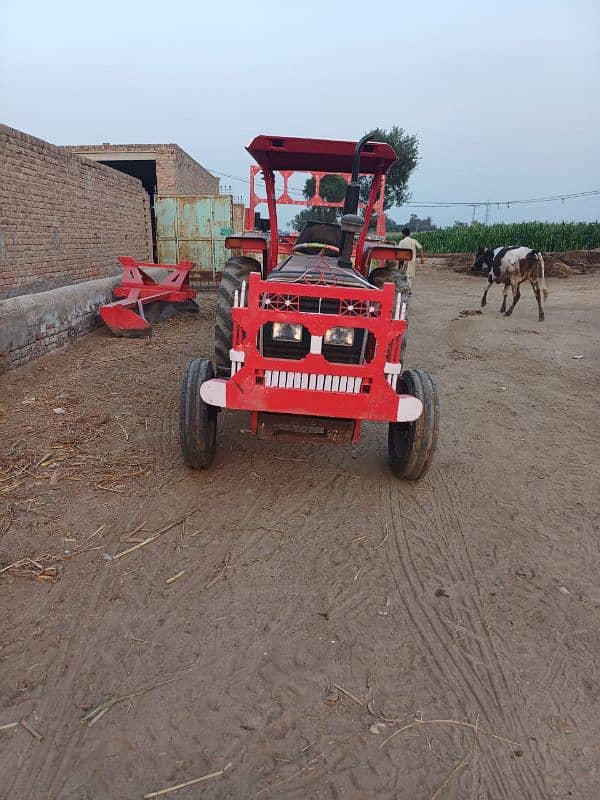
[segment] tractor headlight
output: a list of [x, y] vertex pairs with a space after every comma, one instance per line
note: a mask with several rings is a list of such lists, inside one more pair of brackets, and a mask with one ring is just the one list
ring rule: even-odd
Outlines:
[[276, 340], [290, 342], [302, 342], [302, 332], [303, 328], [301, 324], [281, 323], [274, 322], [272, 328], [272, 336], [273, 340]]
[[333, 327], [327, 330], [324, 336], [324, 344], [331, 345], [338, 345], [352, 347], [354, 340], [354, 328]]

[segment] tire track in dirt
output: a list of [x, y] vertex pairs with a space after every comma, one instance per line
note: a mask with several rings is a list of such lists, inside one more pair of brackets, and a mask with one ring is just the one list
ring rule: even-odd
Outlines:
[[[374, 549], [380, 542], [379, 524], [372, 516], [373, 492], [377, 485], [372, 475], [365, 476], [345, 498], [344, 511], [345, 526], [342, 530], [319, 531], [318, 520], [339, 517], [336, 507], [340, 495], [319, 489], [315, 497], [319, 499], [319, 513], [306, 554], [304, 573], [306, 581], [326, 589], [319, 605], [305, 604], [299, 608], [293, 627], [285, 631], [286, 639], [309, 631], [315, 639], [317, 631], [324, 630], [323, 639], [333, 638], [338, 646], [348, 647], [349, 655], [333, 667], [328, 656], [318, 658], [312, 650], [295, 650], [295, 660], [282, 659], [277, 648], [269, 654], [269, 663], [260, 665], [254, 674], [247, 693], [256, 692], [256, 678], [260, 679], [260, 694], [271, 694], [275, 685], [277, 696], [284, 702], [291, 681], [295, 689], [295, 712], [286, 716], [285, 725], [289, 733], [302, 731], [307, 740], [323, 739], [321, 746], [336, 738], [333, 732], [319, 734], [327, 718], [327, 705], [322, 705], [322, 693], [331, 680], [346, 682], [341, 676], [346, 675], [351, 688], [361, 694], [367, 690], [364, 684], [372, 654], [368, 627], [375, 616], [374, 604], [381, 593], [380, 609], [385, 607], [385, 560], [382, 552]], [[351, 703], [346, 713], [357, 731], [355, 747], [331, 754], [327, 746], [321, 760], [278, 792], [274, 791], [272, 797], [300, 797], [331, 798], [371, 796], [375, 785], [382, 797], [396, 797], [388, 754], [376, 750], [377, 741], [368, 731], [370, 716]], [[361, 572], [358, 581], [353, 580], [355, 558], [349, 545], [353, 533], [365, 532], [369, 532], [370, 548], [361, 556], [371, 564]], [[337, 576], [328, 588], [326, 582], [328, 568], [327, 559], [345, 537], [346, 545], [336, 561]], [[333, 609], [326, 622], [316, 623], [318, 609]], [[340, 586], [340, 571], [347, 576]], [[289, 555], [295, 562], [300, 552]], [[317, 743], [313, 749], [321, 752]], [[325, 537], [321, 546], [319, 536]], [[350, 519], [357, 528], [354, 532]], [[267, 788], [262, 782], [258, 788]]]
[[[470, 601], [465, 608], [473, 633], [478, 623], [482, 636], [475, 639], [478, 649], [481, 663], [484, 667], [488, 683], [492, 689], [497, 705], [506, 724], [517, 723], [520, 735], [525, 739], [530, 750], [535, 750], [539, 759], [539, 751], [532, 745], [532, 741], [516, 705], [513, 690], [515, 678], [509, 679], [488, 626], [485, 621], [486, 613], [481, 587], [476, 577], [476, 572], [470, 552], [461, 518], [464, 510], [457, 507], [456, 498], [461, 489], [455, 480], [451, 487], [443, 472], [438, 471], [433, 476], [435, 507], [445, 515], [447, 525], [458, 532], [459, 546], [454, 552], [461, 552], [464, 556], [466, 579], [476, 589], [468, 594]], [[539, 790], [545, 793], [546, 787], [539, 777], [544, 769], [529, 768], [529, 778], [536, 782]], [[513, 765], [523, 771], [529, 766], [529, 761], [523, 762], [519, 760]]]
[[[253, 452], [225, 450], [226, 464], [217, 464], [213, 478], [223, 491], [218, 531], [210, 531], [211, 551], [229, 552], [232, 558], [231, 582], [238, 586], [257, 580], [262, 573], [261, 561], [268, 561], [279, 548], [277, 544], [264, 548], [268, 538], [278, 527], [283, 532], [282, 549], [294, 561], [301, 556], [303, 545], [295, 540], [311, 529], [311, 521], [302, 517], [303, 512], [318, 507], [324, 496], [334, 496], [338, 472], [315, 456], [315, 449], [308, 448], [307, 459], [311, 464], [311, 487], [298, 483], [296, 465], [281, 464], [277, 481], [270, 485], [261, 482], [251, 493], [244, 492], [244, 503], [239, 502], [240, 488], [252, 473], [267, 474], [272, 471], [274, 454], [286, 452], [267, 442], [252, 443]], [[259, 606], [253, 616], [256, 620], [244, 638], [244, 655], [232, 654], [222, 648], [215, 658], [203, 656], [199, 665], [209, 673], [219, 671], [218, 694], [229, 708], [234, 709], [233, 731], [240, 728], [248, 715], [260, 718], [267, 714], [269, 730], [277, 730], [277, 738], [295, 735], [310, 709], [306, 698], [321, 694], [321, 688], [313, 683], [312, 664], [299, 664], [279, 655], [278, 648], [269, 648], [269, 660], [264, 662], [251, 654], [263, 632], [252, 629], [270, 615], [270, 609]], [[288, 638], [307, 622], [306, 605], [293, 603], [289, 601], [279, 609], [269, 625], [269, 635], [276, 639], [283, 634]], [[187, 616], [193, 613], [193, 603], [174, 596], [160, 602], [161, 615], [168, 617], [174, 638], [181, 637]], [[174, 430], [175, 415], [169, 398], [162, 398], [163, 440], [160, 458], [163, 463], [169, 459], [180, 459]], [[206, 474], [187, 471], [179, 485], [182, 494], [210, 497]], [[220, 431], [226, 440], [233, 429], [241, 427], [242, 417], [228, 414]], [[206, 625], [194, 630], [202, 641], [211, 633]], [[230, 590], [221, 582], [211, 591], [226, 595]], [[284, 708], [298, 708], [295, 714], [284, 713]], [[295, 459], [305, 454], [294, 451]], [[235, 613], [235, 604], [230, 611]]]
[[[15, 771], [6, 793], [7, 798], [34, 798], [42, 785], [50, 795], [58, 789], [64, 767], [70, 762], [81, 737], [81, 729], [78, 722], [70, 734], [64, 735], [65, 729], [70, 727], [64, 720], [73, 715], [72, 698], [65, 696], [61, 700], [55, 692], [38, 704], [36, 709], [39, 717], [49, 721], [45, 727], [45, 741], [55, 743], [55, 747], [63, 740], [58, 759], [56, 749], [47, 746], [42, 749], [31, 748], [26, 770]], [[93, 642], [93, 631], [88, 631], [88, 635], [79, 636], [86, 627], [84, 621], [106, 592], [113, 577], [106, 569], [95, 579], [88, 595], [81, 598], [77, 613], [72, 613], [72, 620], [68, 632], [63, 638], [61, 651], [51, 663], [55, 684], [67, 689], [75, 685], [76, 679], [88, 666], [88, 658]], [[78, 648], [77, 657], [73, 653], [73, 646], [76, 641]], [[52, 685], [52, 678], [49, 673], [47, 685]]]
[[[267, 728], [261, 730], [261, 736], [275, 738], [278, 752], [300, 754], [299, 741], [306, 743], [316, 738], [326, 743], [323, 718], [328, 719], [327, 706], [323, 704], [322, 696], [328, 681], [336, 678], [338, 673], [328, 674], [313, 645], [320, 622], [316, 611], [324, 606], [319, 600], [316, 608], [312, 597], [291, 602], [288, 589], [288, 607], [278, 609], [268, 633], [271, 641], [267, 654], [257, 653], [251, 658], [237, 659], [225, 667], [228, 676], [224, 693], [228, 706], [236, 709], [235, 714], [239, 724], [248, 716], [261, 720], [267, 713]], [[273, 570], [280, 570], [286, 559], [301, 565], [305, 554], [301, 575], [305, 581], [318, 587], [328, 566], [326, 552], [331, 548], [330, 531], [320, 530], [319, 519], [328, 519], [340, 496], [334, 488], [340, 478], [338, 469], [327, 464], [320, 469], [314, 486], [307, 492], [290, 491], [291, 486], [284, 481], [277, 497], [277, 511], [285, 519], [289, 519], [291, 509], [318, 507], [319, 511], [289, 528], [293, 539], [273, 564]], [[327, 755], [284, 787], [265, 795], [275, 797], [304, 797], [309, 790], [311, 797], [333, 798], [345, 796], [343, 787], [350, 789], [359, 780], [353, 774], [355, 769], [346, 752], [330, 752], [327, 746]], [[284, 779], [290, 769], [282, 772], [280, 763], [268, 780], [257, 780], [256, 789], [267, 789], [268, 783], [278, 783], [280, 774]], [[298, 760], [298, 770], [307, 764], [316, 753], [310, 752]], [[357, 587], [349, 576], [350, 588], [348, 599], [357, 599]], [[246, 645], [251, 648], [255, 639], [261, 641], [261, 634], [250, 633]], [[260, 608], [257, 619], [265, 619], [267, 608]], [[260, 758], [251, 747], [248, 754], [253, 760]], [[266, 524], [277, 525], [277, 520], [270, 515]], [[259, 527], [262, 518], [260, 514], [252, 522]], [[368, 796], [369, 789], [363, 785], [363, 796]], [[323, 645], [325, 654], [330, 648], [328, 643]], [[308, 645], [301, 644], [308, 634]], [[257, 578], [262, 570], [257, 566]]]
[[[433, 613], [420, 598], [426, 596], [426, 588], [422, 581], [406, 536], [402, 533], [393, 538], [402, 571], [408, 583], [408, 594], [404, 593], [392, 562], [388, 565], [401, 599], [417, 633], [429, 653], [431, 664], [436, 673], [437, 683], [441, 686], [447, 685], [447, 691], [452, 691], [464, 716], [470, 717], [472, 709], [461, 698], [472, 696], [480, 710], [485, 709], [487, 704], [483, 696], [488, 695], [487, 687], [481, 683], [473, 666], [469, 660], [464, 661], [455, 647], [450, 628], [437, 615]], [[503, 773], [495, 752], [486, 753], [490, 768], [487, 774], [475, 776], [487, 784], [487, 778], [495, 782], [494, 790], [500, 796], [510, 796], [507, 785], [502, 778]], [[415, 518], [407, 520], [410, 525], [417, 525]], [[460, 696], [456, 692], [457, 685], [463, 688]], [[391, 523], [394, 527], [394, 515], [392, 510], [391, 515]], [[467, 678], [466, 672], [471, 673]]]
[[[431, 588], [425, 586], [416, 563], [410, 532], [413, 526], [422, 530], [425, 523], [415, 511], [411, 487], [398, 486], [395, 493], [390, 485], [381, 492], [382, 508], [394, 535], [394, 543], [401, 571], [409, 591], [404, 590], [394, 565], [390, 563], [389, 568], [405, 608], [430, 656], [432, 667], [443, 685], [450, 674], [455, 697], [467, 715], [473, 711], [460, 702], [460, 696], [474, 700], [480, 713], [489, 727], [500, 721], [503, 727], [501, 734], [511, 737], [515, 728], [526, 737], [525, 728], [511, 699], [510, 687], [494, 645], [485, 625], [481, 626], [485, 640], [475, 633], [475, 620], [483, 617], [483, 608], [476, 594], [470, 592], [464, 597], [461, 609], [467, 614], [478, 653], [477, 662], [485, 668], [485, 679], [467, 655], [455, 643], [448, 625], [440, 615], [423, 600]], [[439, 472], [430, 475], [432, 508], [433, 540], [440, 531], [458, 531], [457, 540], [447, 550], [447, 573], [461, 581], [475, 582], [476, 577], [451, 492]], [[478, 777], [485, 783], [495, 782], [489, 789], [510, 797], [509, 789], [524, 798], [546, 798], [545, 785], [536, 768], [515, 758], [507, 758], [494, 744], [479, 741], [479, 747], [490, 769]], [[451, 608], [445, 611], [458, 623], [457, 617]], [[507, 772], [513, 786], [503, 785]], [[420, 545], [419, 554], [426, 559], [428, 554]], [[438, 543], [431, 545], [439, 552]], [[457, 695], [457, 687], [461, 687], [461, 693]]]

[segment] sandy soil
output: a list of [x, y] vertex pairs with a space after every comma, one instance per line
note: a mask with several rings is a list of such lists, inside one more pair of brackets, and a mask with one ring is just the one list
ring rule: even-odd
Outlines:
[[[2, 379], [0, 414], [1, 463], [0, 568], [27, 557], [34, 559], [0, 573], [0, 796], [9, 800], [128, 800], [226, 769], [225, 773], [164, 796], [178, 800], [258, 798], [508, 799], [597, 797], [600, 762], [598, 739], [600, 567], [600, 418], [597, 412], [600, 383], [600, 274], [551, 281], [545, 323], [538, 323], [534, 295], [527, 290], [511, 320], [498, 315], [502, 292], [493, 288], [483, 315], [459, 315], [478, 308], [483, 282], [428, 266], [418, 276], [412, 302], [408, 362], [437, 374], [443, 405], [439, 452], [431, 472], [419, 485], [397, 482], [387, 470], [385, 426], [370, 424], [356, 450], [259, 443], [247, 435], [244, 415], [225, 414], [220, 421], [218, 461], [209, 473], [192, 473], [182, 467], [176, 435], [179, 380], [189, 357], [212, 354], [211, 294], [201, 295], [201, 318], [179, 318], [157, 325], [151, 341], [117, 340], [101, 330]], [[85, 713], [112, 698], [122, 698], [90, 727], [80, 722]], [[184, 516], [185, 520], [131, 553], [113, 557]]]
[[[544, 253], [545, 273], [546, 277], [556, 277], [565, 278], [597, 271], [600, 267], [600, 249], [593, 250], [577, 250], [558, 252]], [[470, 271], [474, 261], [474, 253], [456, 253], [454, 254], [439, 254], [430, 259], [431, 263], [445, 270], [452, 269], [457, 272], [466, 272]]]

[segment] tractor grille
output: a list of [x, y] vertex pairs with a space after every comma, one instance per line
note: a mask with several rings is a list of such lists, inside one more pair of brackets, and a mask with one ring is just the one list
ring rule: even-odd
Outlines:
[[319, 298], [311, 297], [299, 297], [299, 310], [306, 313], [335, 314], [339, 314], [340, 301], [336, 299]]
[[334, 298], [323, 298], [304, 296], [292, 293], [284, 294], [262, 292], [259, 300], [261, 309], [271, 309], [277, 311], [291, 311], [307, 313], [330, 314], [336, 314], [353, 317], [379, 317], [381, 312], [381, 304], [377, 302], [347, 298], [340, 299]]
[[357, 394], [361, 392], [362, 379], [357, 377], [335, 376], [322, 374], [286, 371], [274, 371], [266, 370], [264, 376], [264, 385], [269, 388], [303, 389], [317, 391], [339, 392], [349, 394]]

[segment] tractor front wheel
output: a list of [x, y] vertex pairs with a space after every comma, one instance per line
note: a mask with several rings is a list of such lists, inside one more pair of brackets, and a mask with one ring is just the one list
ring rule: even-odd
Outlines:
[[396, 477], [411, 480], [418, 480], [425, 475], [431, 463], [437, 444], [439, 425], [439, 399], [437, 385], [434, 379], [426, 370], [405, 370], [400, 377], [399, 393], [417, 397], [423, 403], [423, 411], [419, 419], [409, 422], [390, 423], [388, 435], [388, 450], [391, 469]]
[[179, 411], [179, 421], [180, 443], [184, 461], [186, 465], [194, 469], [204, 469], [210, 466], [215, 456], [216, 446], [217, 408], [206, 404], [200, 396], [200, 387], [205, 381], [215, 377], [215, 373], [212, 363], [207, 359], [202, 358], [190, 361], [184, 374], [181, 387]]
[[215, 308], [215, 358], [217, 369], [221, 375], [230, 368], [230, 350], [232, 346], [232, 333], [233, 325], [231, 317], [231, 309], [234, 303], [234, 296], [236, 291], [241, 292], [242, 283], [248, 281], [250, 273], [254, 271], [260, 272], [260, 263], [254, 258], [243, 256], [233, 256], [227, 260], [223, 271]]

